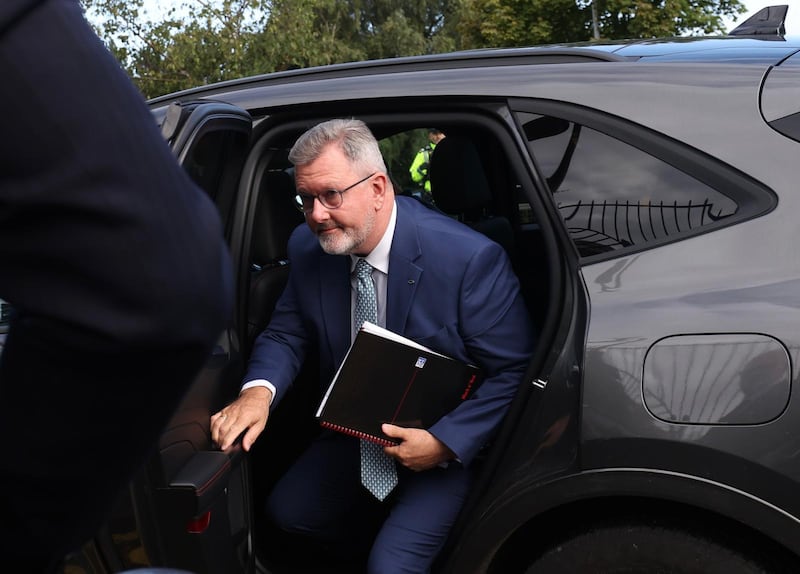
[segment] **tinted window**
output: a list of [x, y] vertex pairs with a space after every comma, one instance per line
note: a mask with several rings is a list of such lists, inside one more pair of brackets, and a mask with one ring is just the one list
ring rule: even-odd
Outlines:
[[237, 188], [236, 186], [247, 147], [247, 134], [226, 126], [222, 129], [216, 129], [208, 129], [194, 140], [182, 163], [191, 178], [215, 201], [226, 228], [226, 236], [230, 226], [230, 218]]
[[419, 128], [396, 133], [379, 141], [380, 148], [388, 169], [395, 183], [400, 189], [408, 194], [418, 193], [420, 186], [412, 180], [409, 170], [419, 150], [429, 144], [427, 129]]
[[4, 346], [6, 333], [8, 332], [11, 312], [11, 306], [6, 302], [0, 299], [0, 352], [1, 354]]
[[522, 118], [529, 147], [542, 174], [546, 178], [558, 208], [582, 257], [668, 240], [734, 215], [739, 208], [736, 202], [702, 182], [656, 157], [603, 133], [579, 124], [552, 117], [523, 114]]

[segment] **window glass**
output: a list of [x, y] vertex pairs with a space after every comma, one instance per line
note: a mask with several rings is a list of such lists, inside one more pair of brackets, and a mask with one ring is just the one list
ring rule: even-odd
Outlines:
[[733, 215], [737, 212], [738, 205], [728, 197], [667, 163], [626, 143], [587, 127], [553, 117], [522, 114], [528, 145], [541, 172], [546, 178], [560, 213], [581, 255], [585, 257], [671, 239]]
[[197, 138], [183, 162], [183, 166], [190, 176], [215, 202], [226, 228], [226, 237], [230, 229], [232, 212], [237, 190], [236, 185], [247, 146], [247, 134], [233, 129], [210, 129]]
[[11, 306], [6, 302], [0, 299], [0, 354], [2, 354], [3, 349], [7, 331], [8, 333], [11, 311]]
[[[421, 195], [424, 183], [424, 176], [427, 172], [427, 162], [420, 162], [415, 164], [418, 154], [429, 145], [428, 130], [424, 128], [417, 128], [396, 133], [390, 136], [380, 139], [379, 145], [388, 170], [399, 189], [398, 192], [410, 195]], [[421, 178], [417, 181], [412, 178], [411, 171], [413, 166]]]

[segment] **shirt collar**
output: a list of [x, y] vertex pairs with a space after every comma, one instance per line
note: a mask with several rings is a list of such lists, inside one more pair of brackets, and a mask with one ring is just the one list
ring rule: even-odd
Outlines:
[[[393, 201], [391, 213], [389, 222], [383, 236], [377, 245], [364, 259], [374, 268], [388, 275], [390, 250], [396, 225], [396, 219], [397, 215], [396, 202]], [[353, 271], [357, 262], [360, 257], [356, 255], [351, 255], [351, 271]]]

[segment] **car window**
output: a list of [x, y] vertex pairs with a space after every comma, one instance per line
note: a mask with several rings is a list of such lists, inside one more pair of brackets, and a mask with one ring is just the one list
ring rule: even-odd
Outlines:
[[10, 319], [11, 307], [8, 303], [0, 299], [0, 353], [2, 353], [5, 341], [6, 333], [8, 332]]
[[236, 190], [235, 181], [237, 179], [247, 145], [247, 134], [229, 129], [208, 129], [200, 135], [183, 161], [183, 166], [195, 182], [215, 201], [227, 230], [231, 226], [230, 218]]
[[388, 169], [395, 183], [403, 193], [411, 195], [418, 191], [418, 185], [411, 179], [410, 168], [418, 151], [428, 145], [427, 130], [422, 128], [402, 131], [380, 139], [379, 145]]
[[524, 114], [524, 126], [529, 148], [538, 166], [548, 183], [559, 211], [581, 256], [586, 257], [673, 239], [736, 214], [739, 206], [731, 198], [660, 159], [613, 137], [579, 124], [553, 117]]
[[10, 319], [11, 307], [9, 303], [0, 299], [0, 332], [7, 327]]

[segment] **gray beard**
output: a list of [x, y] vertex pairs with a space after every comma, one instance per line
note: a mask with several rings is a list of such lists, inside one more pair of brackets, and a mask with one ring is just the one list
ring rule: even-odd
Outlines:
[[375, 219], [375, 215], [373, 211], [360, 229], [343, 230], [339, 236], [333, 237], [318, 235], [318, 240], [323, 251], [328, 254], [335, 255], [348, 255], [357, 252], [360, 246], [364, 243], [374, 227]]

